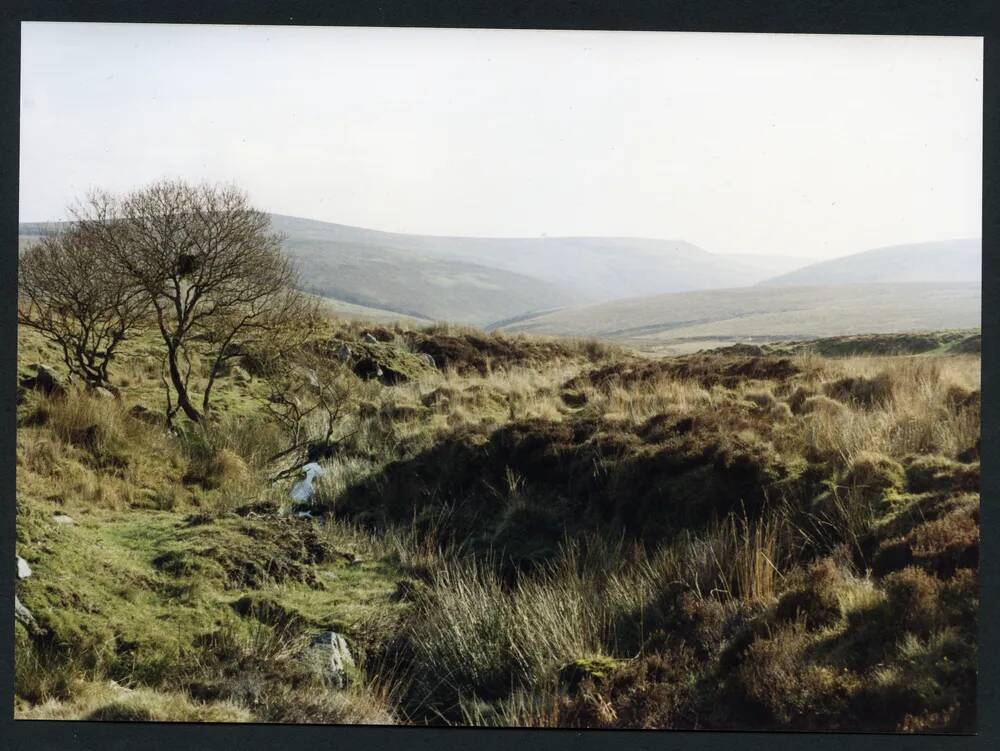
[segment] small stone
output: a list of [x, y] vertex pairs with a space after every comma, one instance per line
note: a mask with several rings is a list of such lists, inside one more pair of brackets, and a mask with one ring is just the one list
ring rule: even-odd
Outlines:
[[106, 400], [112, 400], [116, 398], [115, 394], [110, 390], [102, 386], [97, 386], [90, 391], [92, 395], [98, 398]]
[[279, 511], [279, 506], [278, 502], [268, 499], [253, 501], [242, 505], [234, 509], [232, 513], [242, 517], [264, 517], [277, 515]]
[[66, 387], [63, 381], [51, 367], [43, 364], [36, 364], [32, 366], [36, 374], [35, 376], [21, 379], [20, 384], [23, 388], [34, 389], [53, 396], [63, 396], [66, 392]]
[[307, 651], [306, 658], [310, 666], [314, 668], [325, 681], [339, 688], [345, 688], [349, 680], [348, 671], [356, 667], [345, 638], [336, 631], [327, 631], [317, 636]]
[[19, 599], [15, 594], [14, 606], [15, 604], [15, 620], [23, 625], [30, 634], [35, 635], [41, 633], [42, 630], [31, 612]]
[[311, 501], [314, 490], [314, 483], [316, 479], [325, 475], [327, 471], [320, 465], [314, 461], [307, 464], [302, 467], [302, 479], [293, 486], [291, 493], [292, 500], [297, 504], [305, 504]]
[[16, 570], [18, 579], [25, 579], [31, 577], [33, 573], [31, 568], [26, 560], [20, 556], [16, 554]]
[[53, 522], [57, 524], [64, 525], [72, 525], [76, 523], [70, 516], [63, 514], [57, 514], [52, 517]]

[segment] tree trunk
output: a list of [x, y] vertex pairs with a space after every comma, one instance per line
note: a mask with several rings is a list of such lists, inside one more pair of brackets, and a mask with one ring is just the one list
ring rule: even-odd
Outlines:
[[178, 406], [182, 409], [187, 417], [193, 422], [200, 422], [203, 416], [193, 405], [189, 397], [186, 385], [177, 364], [177, 350], [173, 347], [168, 347], [168, 367], [171, 380], [177, 395]]

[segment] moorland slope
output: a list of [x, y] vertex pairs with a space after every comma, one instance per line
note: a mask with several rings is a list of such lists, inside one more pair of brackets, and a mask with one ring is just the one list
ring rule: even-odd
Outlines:
[[[315, 350], [324, 354], [332, 337], [385, 362], [383, 379], [360, 377], [332, 353], [324, 366], [344, 385], [337, 444], [305, 519], [287, 513], [290, 480], [272, 481], [280, 435], [252, 351], [219, 380], [216, 413], [203, 425], [164, 429], [156, 336], [144, 334], [130, 341], [112, 371], [117, 400], [68, 385], [69, 398], [23, 387], [17, 409], [17, 552], [33, 570], [16, 588], [35, 623], [16, 623], [16, 715], [22, 718], [519, 725], [535, 726], [973, 732], [975, 725], [979, 531], [980, 364], [978, 355], [893, 342], [893, 356], [856, 356], [864, 341], [831, 346], [835, 354], [722, 352], [653, 360], [597, 343], [436, 327], [376, 326], [331, 319]], [[309, 658], [316, 637], [332, 630], [344, 636], [355, 658], [342, 684]], [[24, 329], [19, 334], [19, 370], [25, 381], [46, 361], [63, 380], [51, 346]]]
[[502, 330], [552, 335], [587, 336], [624, 341], [647, 348], [679, 341], [766, 341], [859, 334], [971, 328], [980, 326], [981, 288], [975, 283], [913, 283], [909, 284], [865, 284], [774, 287], [766, 286], [658, 295], [569, 308], [519, 320], [504, 325]]

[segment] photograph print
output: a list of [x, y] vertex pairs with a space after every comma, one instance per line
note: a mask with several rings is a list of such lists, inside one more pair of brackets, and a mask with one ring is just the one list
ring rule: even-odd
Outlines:
[[17, 373], [14, 717], [24, 720], [975, 734], [980, 512], [983, 38], [963, 37], [24, 22], [21, 27]]

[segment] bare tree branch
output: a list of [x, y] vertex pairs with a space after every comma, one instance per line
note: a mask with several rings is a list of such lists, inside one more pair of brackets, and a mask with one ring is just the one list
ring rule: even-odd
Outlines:
[[37, 330], [59, 346], [65, 363], [71, 374], [80, 378], [89, 385], [111, 388], [108, 370], [120, 344], [131, 334], [149, 311], [149, 304], [142, 288], [112, 266], [101, 245], [76, 226], [43, 237], [20, 257], [18, 281], [18, 324]]
[[[74, 211], [78, 227], [108, 254], [116, 271], [144, 290], [166, 348], [167, 370], [178, 408], [196, 423], [211, 409], [212, 391], [224, 363], [239, 351], [315, 316], [315, 304], [295, 289], [298, 275], [281, 249], [281, 238], [270, 230], [269, 216], [251, 207], [245, 194], [232, 186], [193, 185], [178, 181], [162, 181], [120, 197], [94, 192]], [[193, 351], [210, 364], [198, 407], [190, 383], [190, 358]]]

